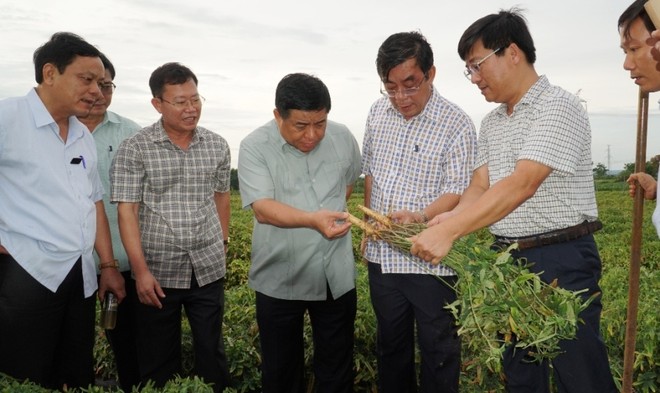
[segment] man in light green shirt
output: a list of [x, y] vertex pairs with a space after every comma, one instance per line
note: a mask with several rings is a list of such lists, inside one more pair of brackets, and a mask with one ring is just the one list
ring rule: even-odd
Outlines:
[[[110, 203], [110, 187], [109, 172], [112, 160], [120, 143], [137, 132], [141, 127], [133, 121], [107, 110], [112, 101], [115, 85], [113, 81], [116, 74], [114, 66], [106, 56], [101, 53], [101, 57], [105, 70], [105, 76], [100, 86], [102, 95], [95, 103], [88, 116], [78, 118], [92, 133], [96, 144], [98, 160], [98, 169], [101, 182], [104, 188], [103, 202], [108, 219], [116, 267], [105, 265], [101, 266], [97, 253], [93, 252], [97, 267], [97, 274], [101, 274], [99, 268], [119, 269], [123, 276], [126, 290], [126, 296], [119, 305], [115, 329], [106, 330], [106, 335], [113, 351], [116, 361], [119, 381], [122, 390], [129, 392], [140, 383], [135, 342], [135, 323], [133, 306], [137, 299], [134, 281], [131, 277], [130, 265], [119, 234], [117, 205]], [[105, 286], [100, 282], [99, 295], [103, 299], [105, 295]]]
[[239, 152], [238, 171], [243, 208], [251, 207], [255, 217], [252, 245], [252, 262], [248, 283], [256, 292], [257, 320], [259, 325], [262, 357], [262, 392], [304, 392], [303, 325], [305, 311], [309, 313], [313, 331], [316, 392], [353, 392], [352, 366], [354, 323], [356, 310], [355, 269], [349, 225], [347, 221], [346, 202], [352, 191], [352, 186], [360, 174], [360, 153], [356, 140], [344, 125], [326, 120], [332, 104], [327, 87], [318, 78], [304, 74], [290, 74], [281, 79], [276, 91], [274, 119], [254, 131], [242, 141]]

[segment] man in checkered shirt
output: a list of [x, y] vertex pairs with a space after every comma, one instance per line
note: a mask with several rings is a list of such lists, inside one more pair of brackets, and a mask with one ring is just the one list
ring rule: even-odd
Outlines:
[[[463, 34], [458, 45], [459, 56], [466, 62], [465, 76], [479, 88], [487, 101], [501, 104], [485, 117], [480, 128], [476, 166], [470, 185], [454, 210], [433, 220], [430, 227], [415, 238], [411, 253], [435, 264], [440, 263], [456, 239], [489, 225], [499, 244], [519, 243], [519, 251], [514, 251], [512, 256], [525, 258], [534, 264], [529, 268], [547, 282], [557, 279], [559, 286], [569, 290], [587, 289], [583, 296], [588, 297], [601, 291], [598, 284], [601, 273], [601, 262], [592, 232], [599, 228], [591, 162], [591, 132], [587, 113], [577, 97], [549, 83], [547, 78], [536, 73], [534, 63], [536, 58], [533, 40], [522, 15], [516, 9], [486, 16], [473, 23]], [[586, 393], [607, 393], [616, 391], [609, 365], [605, 346], [600, 335], [601, 300], [599, 296], [578, 316], [585, 322], [578, 325], [577, 338], [559, 343], [563, 352], [553, 360], [554, 380], [559, 392]], [[524, 350], [514, 350], [513, 345], [502, 355], [507, 392], [550, 392], [548, 362], [531, 362]]]
[[[420, 33], [396, 33], [384, 41], [379, 50], [376, 62], [379, 76], [383, 84], [381, 92], [384, 96], [374, 103], [368, 115], [363, 147], [362, 170], [365, 176], [365, 205], [400, 222], [424, 222], [439, 213], [452, 209], [469, 183], [475, 153], [476, 135], [473, 123], [463, 110], [440, 95], [433, 85], [436, 70], [430, 45]], [[369, 240], [365, 245], [364, 257], [368, 262], [371, 297], [378, 323], [377, 351], [379, 393], [417, 392], [417, 378], [415, 368], [415, 324], [421, 353], [420, 392], [457, 392], [460, 368], [460, 342], [456, 332], [455, 320], [443, 306], [456, 300], [456, 293], [447, 283], [455, 283], [457, 273], [442, 266], [433, 266], [400, 251], [381, 241]], [[444, 283], [435, 276], [443, 276]]]
[[138, 360], [142, 384], [152, 379], [159, 388], [181, 371], [181, 310], [183, 305], [192, 331], [195, 356], [194, 372], [208, 383], [213, 383], [214, 391], [220, 392], [230, 383], [221, 329], [224, 307], [225, 248], [227, 244], [230, 213], [229, 179], [230, 175], [230, 152], [226, 140], [219, 135], [198, 125], [204, 99], [197, 90], [197, 78], [191, 70], [178, 63], [166, 63], [152, 73], [149, 82], [153, 97], [151, 103], [162, 116], [160, 120], [122, 141], [111, 166], [112, 202], [117, 203], [121, 239], [128, 256], [140, 302], [136, 306]]

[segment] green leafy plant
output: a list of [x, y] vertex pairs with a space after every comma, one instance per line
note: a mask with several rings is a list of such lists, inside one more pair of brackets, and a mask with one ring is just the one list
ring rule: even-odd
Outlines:
[[[513, 260], [510, 251], [515, 245], [502, 252], [494, 251], [469, 235], [455, 243], [450, 253], [441, 262], [456, 271], [459, 280], [453, 286], [459, 299], [445, 307], [451, 311], [459, 326], [458, 334], [465, 337], [464, 341], [472, 349], [486, 352], [487, 356], [481, 358], [484, 366], [495, 372], [500, 372], [502, 354], [510, 344], [519, 350], [524, 350], [532, 361], [550, 359], [561, 353], [559, 346], [560, 340], [573, 339], [577, 333], [578, 314], [587, 307], [596, 295], [584, 301], [579, 295], [584, 291], [569, 291], [558, 287], [556, 281], [549, 284], [542, 281], [539, 275], [528, 270], [524, 262]], [[387, 242], [405, 252], [410, 253], [411, 243], [409, 239], [426, 228], [426, 224], [398, 224], [388, 217], [361, 206], [357, 206], [377, 223], [373, 225], [350, 215], [349, 220], [364, 231], [367, 235]], [[429, 265], [420, 260], [417, 265], [428, 270]]]

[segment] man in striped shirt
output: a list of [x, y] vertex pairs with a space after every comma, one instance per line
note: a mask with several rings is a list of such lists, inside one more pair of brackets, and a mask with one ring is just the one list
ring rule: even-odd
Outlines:
[[[453, 211], [433, 220], [430, 224], [438, 223], [423, 231], [414, 241], [411, 253], [437, 265], [449, 251], [454, 240], [488, 225], [496, 240], [496, 245], [519, 244], [512, 256], [534, 262], [529, 268], [547, 282], [557, 279], [559, 286], [568, 290], [587, 290], [581, 295], [586, 298], [601, 291], [598, 284], [601, 272], [601, 262], [592, 233], [602, 226], [598, 220], [591, 162], [591, 132], [587, 113], [577, 97], [550, 83], [546, 76], [537, 74], [534, 64], [536, 59], [534, 43], [524, 18], [517, 9], [484, 16], [469, 26], [459, 41], [458, 53], [466, 63], [465, 76], [478, 87], [487, 101], [500, 104], [485, 117], [480, 128], [476, 166], [470, 185]], [[552, 362], [558, 392], [570, 393], [611, 393], [616, 391], [610, 370], [605, 346], [600, 335], [601, 300], [598, 296], [579, 316], [582, 321], [578, 326], [576, 339], [560, 342], [562, 352]], [[502, 354], [507, 392], [549, 392], [549, 363], [531, 361], [526, 351], [517, 349], [512, 345]]]
[[[475, 127], [463, 110], [440, 95], [433, 85], [436, 70], [430, 45], [420, 33], [410, 32], [391, 35], [380, 47], [376, 61], [383, 97], [374, 103], [368, 115], [363, 147], [362, 171], [365, 176], [365, 205], [400, 222], [426, 222], [431, 217], [453, 208], [469, 183], [476, 147]], [[418, 391], [414, 359], [415, 323], [422, 356], [419, 386], [421, 392], [457, 392], [460, 367], [460, 342], [457, 336], [454, 318], [443, 307], [457, 298], [451, 286], [456, 280], [455, 272], [443, 266], [433, 266], [400, 251], [381, 241], [369, 240], [364, 245], [364, 256], [368, 263], [371, 297], [378, 323], [377, 351], [380, 393], [394, 392], [401, 393]]]

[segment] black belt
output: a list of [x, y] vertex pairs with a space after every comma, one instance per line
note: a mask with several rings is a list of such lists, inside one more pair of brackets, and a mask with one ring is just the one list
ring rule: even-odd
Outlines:
[[601, 221], [596, 220], [594, 221], [584, 221], [583, 223], [570, 227], [535, 235], [518, 238], [495, 236], [495, 243], [502, 246], [507, 246], [518, 242], [518, 249], [526, 249], [567, 242], [582, 237], [600, 230], [603, 226]]

